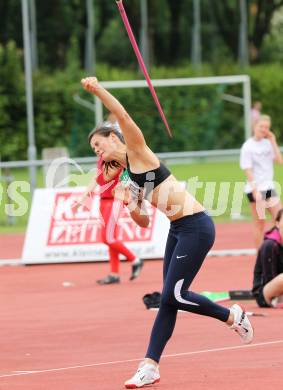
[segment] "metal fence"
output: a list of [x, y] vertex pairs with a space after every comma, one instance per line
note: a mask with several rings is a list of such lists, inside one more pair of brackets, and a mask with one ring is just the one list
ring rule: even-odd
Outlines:
[[[159, 159], [169, 165], [176, 164], [191, 163], [195, 162], [199, 160], [207, 160], [211, 159], [220, 161], [230, 159], [237, 159], [240, 154], [240, 149], [229, 149], [225, 150], [215, 150], [193, 151], [176, 152], [156, 153]], [[0, 162], [0, 169], [11, 168], [19, 168], [42, 167], [50, 165], [55, 160], [26, 160], [24, 161], [18, 161]], [[97, 161], [97, 157], [80, 157], [76, 158], [69, 159], [74, 161], [78, 164], [92, 164]], [[283, 152], [283, 147], [281, 149]]]

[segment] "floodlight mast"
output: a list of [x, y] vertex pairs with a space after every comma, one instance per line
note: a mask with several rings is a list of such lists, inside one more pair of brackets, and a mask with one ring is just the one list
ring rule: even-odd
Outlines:
[[148, 5], [147, 0], [141, 0], [140, 4], [141, 14], [141, 30], [140, 35], [141, 51], [144, 62], [147, 68], [149, 68], [149, 54], [148, 33]]
[[239, 37], [239, 64], [243, 67], [247, 67], [249, 64], [248, 43], [248, 30], [247, 9], [247, 4], [246, 0], [240, 0], [240, 16]]
[[193, 17], [192, 40], [192, 57], [191, 55], [192, 64], [195, 69], [199, 69], [201, 66], [201, 17], [201, 13], [200, 0], [194, 0], [193, 3]]
[[[26, 97], [27, 116], [28, 136], [28, 159], [30, 162], [36, 160], [36, 151], [34, 131], [34, 121], [33, 98], [32, 76], [31, 55], [30, 39], [29, 28], [29, 19], [28, 4], [28, 0], [22, 0], [22, 12], [23, 30], [24, 52], [25, 75]], [[36, 186], [36, 167], [31, 165], [29, 168], [31, 190], [32, 195]]]
[[86, 4], [87, 24], [86, 33], [85, 54], [85, 68], [87, 72], [92, 73], [92, 71], [95, 75], [96, 69], [96, 63], [95, 46], [94, 29], [95, 31], [94, 18], [94, 9], [93, 0], [86, 0]]

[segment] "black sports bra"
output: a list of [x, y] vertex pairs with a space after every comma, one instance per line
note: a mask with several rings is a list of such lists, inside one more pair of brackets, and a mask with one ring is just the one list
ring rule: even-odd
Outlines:
[[[135, 173], [131, 172], [127, 154], [126, 156], [127, 168], [129, 176], [134, 185], [138, 186], [140, 191], [144, 189], [143, 194], [146, 199], [149, 193], [167, 178], [172, 174], [167, 167], [161, 162], [159, 167], [155, 169], [141, 173]], [[137, 187], [134, 192], [137, 192]]]

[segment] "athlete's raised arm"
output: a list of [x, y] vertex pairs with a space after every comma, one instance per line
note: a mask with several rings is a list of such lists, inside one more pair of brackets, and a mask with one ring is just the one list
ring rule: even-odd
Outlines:
[[85, 90], [93, 94], [98, 97], [109, 111], [115, 115], [122, 130], [127, 148], [129, 149], [142, 151], [146, 144], [144, 137], [140, 129], [127, 112], [120, 102], [99, 83], [96, 77], [88, 77], [81, 80], [82, 85]]

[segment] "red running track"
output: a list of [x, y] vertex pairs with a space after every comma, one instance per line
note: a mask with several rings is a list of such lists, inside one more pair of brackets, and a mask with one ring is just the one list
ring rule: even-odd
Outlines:
[[[128, 264], [122, 263], [122, 281], [121, 285], [97, 286], [94, 281], [108, 273], [108, 264], [80, 264], [16, 267], [2, 267], [0, 274], [1, 329], [0, 336], [0, 390], [115, 390], [123, 388], [123, 382], [131, 376], [146, 349], [150, 330], [156, 313], [146, 310], [142, 302], [143, 294], [161, 289], [162, 261], [147, 261], [141, 277], [132, 283], [128, 281], [130, 269]], [[150, 388], [164, 390], [190, 389], [195, 390], [240, 390], [282, 389], [283, 341], [282, 332], [283, 310], [259, 309], [253, 300], [246, 304], [248, 310], [267, 315], [263, 317], [251, 317], [255, 328], [255, 342], [249, 346], [242, 346], [237, 335], [217, 320], [186, 313], [179, 313], [176, 329], [166, 348], [161, 364], [161, 383]], [[216, 291], [250, 288], [254, 258], [246, 257], [208, 258], [192, 286], [195, 291]]]
[[[216, 240], [213, 249], [232, 249], [253, 248], [254, 245], [253, 238], [252, 224], [248, 222], [233, 222], [235, 223], [221, 224], [216, 224]], [[24, 240], [24, 233], [20, 234], [14, 234], [0, 235], [0, 258], [12, 259], [21, 257]]]

